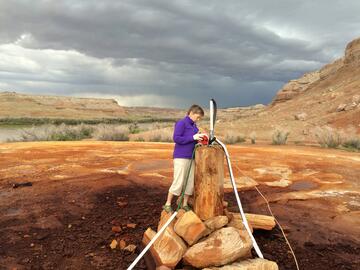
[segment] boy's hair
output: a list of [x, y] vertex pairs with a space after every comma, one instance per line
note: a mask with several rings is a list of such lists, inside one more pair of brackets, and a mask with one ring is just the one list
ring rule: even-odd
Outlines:
[[189, 115], [191, 111], [192, 112], [196, 114], [201, 114], [199, 115], [204, 116], [204, 111], [199, 105], [193, 104], [189, 109], [187, 113], [187, 115]]

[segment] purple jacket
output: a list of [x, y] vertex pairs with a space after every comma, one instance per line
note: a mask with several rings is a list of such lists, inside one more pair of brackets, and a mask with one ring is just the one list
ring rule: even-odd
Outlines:
[[187, 115], [182, 119], [176, 122], [174, 130], [173, 138], [175, 145], [173, 154], [173, 158], [186, 158], [191, 159], [193, 151], [197, 142], [193, 139], [193, 135], [195, 135], [199, 130], [196, 125], [194, 121]]

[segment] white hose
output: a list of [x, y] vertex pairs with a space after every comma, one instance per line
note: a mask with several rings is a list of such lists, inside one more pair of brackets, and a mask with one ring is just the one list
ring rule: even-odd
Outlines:
[[176, 210], [169, 219], [162, 227], [159, 231], [151, 240], [148, 244], [137, 257], [133, 262], [127, 269], [128, 270], [132, 270], [135, 266], [148, 250], [157, 239], [169, 225], [176, 216], [178, 212]]
[[242, 218], [242, 222], [244, 225], [252, 241], [253, 245], [254, 248], [259, 258], [264, 258], [262, 253], [254, 237], [253, 236], [249, 226], [244, 212], [242, 206], [234, 178], [232, 169], [229, 155], [226, 147], [221, 141], [216, 138], [215, 140], [221, 145], [225, 152], [226, 157], [230, 175], [230, 177], [233, 188], [237, 202], [240, 212]]

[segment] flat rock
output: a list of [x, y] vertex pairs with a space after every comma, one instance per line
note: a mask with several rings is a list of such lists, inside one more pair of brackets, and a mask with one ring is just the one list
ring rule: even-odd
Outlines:
[[186, 252], [183, 258], [186, 265], [187, 264], [199, 268], [214, 266], [220, 266], [248, 256], [252, 247], [251, 241], [249, 237], [245, 237], [243, 233], [234, 227], [225, 227], [227, 228], [222, 228], [214, 232], [207, 238], [189, 248]]
[[275, 262], [264, 259], [258, 258], [254, 259], [250, 259], [239, 262], [236, 262], [232, 264], [219, 267], [204, 268], [203, 270], [279, 270], [278, 266]]
[[[242, 191], [252, 189], [259, 184], [252, 178], [246, 176], [242, 176], [235, 179], [236, 186], [238, 191]], [[224, 181], [224, 192], [233, 192], [233, 187], [230, 178], [225, 178]]]
[[192, 211], [187, 211], [182, 215], [178, 218], [174, 226], [174, 228], [175, 232], [185, 240], [189, 245], [193, 245], [195, 243], [203, 236], [204, 236], [206, 231], [207, 231], [207, 227], [205, 225], [197, 215]]

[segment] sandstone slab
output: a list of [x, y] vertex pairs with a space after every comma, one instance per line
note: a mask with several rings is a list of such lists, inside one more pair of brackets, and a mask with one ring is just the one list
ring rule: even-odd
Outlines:
[[207, 228], [212, 232], [223, 227], [227, 224], [228, 224], [229, 220], [227, 216], [217, 216], [212, 218], [211, 218], [207, 220], [204, 222]]
[[[183, 240], [178, 236], [168, 227], [163, 233], [155, 242], [150, 248], [150, 252], [155, 261], [156, 265], [161, 266], [161, 265], [174, 268], [182, 258], [185, 252], [187, 247]], [[142, 242], [146, 246], [157, 233], [150, 228], [145, 231]]]
[[204, 268], [203, 270], [279, 270], [278, 266], [275, 262], [264, 259], [258, 258], [254, 259], [250, 259], [239, 262], [236, 262], [232, 264], [219, 267]]
[[190, 245], [192, 245], [198, 241], [205, 233], [207, 228], [205, 225], [197, 215], [192, 211], [187, 211], [182, 215], [178, 218], [174, 226], [174, 229], [176, 233], [180, 236]]
[[251, 239], [245, 237], [238, 229], [231, 227], [227, 227], [216, 231], [207, 238], [194, 245], [187, 250], [183, 258], [186, 264], [199, 268], [214, 266], [221, 266], [241, 258], [247, 257], [252, 247]]

